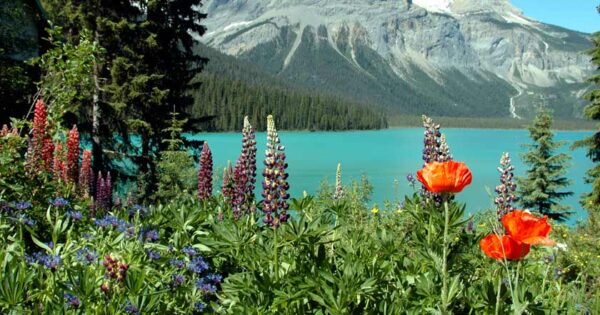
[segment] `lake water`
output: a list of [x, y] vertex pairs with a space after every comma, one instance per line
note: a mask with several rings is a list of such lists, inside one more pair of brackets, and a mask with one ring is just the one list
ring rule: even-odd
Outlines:
[[[384, 200], [396, 200], [396, 192], [401, 196], [412, 193], [412, 189], [405, 180], [406, 176], [422, 167], [422, 128], [403, 128], [376, 131], [329, 132], [279, 132], [281, 141], [285, 146], [288, 164], [290, 188], [292, 197], [300, 197], [304, 191], [314, 193], [324, 179], [334, 184], [337, 163], [342, 163], [343, 184], [348, 184], [354, 179], [359, 179], [365, 173], [374, 187], [372, 202], [381, 205]], [[473, 174], [473, 183], [458, 195], [458, 200], [467, 203], [467, 211], [472, 213], [493, 207], [492, 200], [486, 189], [492, 191], [498, 183], [499, 175], [497, 169], [502, 152], [509, 152], [516, 169], [514, 175], [524, 175], [525, 169], [519, 154], [525, 150], [520, 146], [530, 142], [527, 130], [457, 129], [446, 128], [442, 130], [446, 135], [454, 160], [466, 162]], [[569, 153], [573, 156], [567, 177], [574, 182], [569, 188], [575, 194], [563, 202], [572, 206], [576, 214], [569, 223], [573, 223], [587, 215], [578, 202], [580, 194], [590, 190], [590, 186], [584, 183], [584, 174], [592, 165], [582, 149], [572, 151], [568, 148], [573, 142], [589, 136], [592, 132], [556, 132], [555, 139], [567, 141], [560, 151]], [[206, 133], [193, 137], [207, 140], [213, 153], [214, 165], [219, 177], [228, 161], [235, 163], [241, 147], [241, 134], [233, 133]], [[259, 169], [257, 183], [262, 180], [262, 161], [264, 157], [266, 133], [257, 133], [258, 152], [257, 157]]]

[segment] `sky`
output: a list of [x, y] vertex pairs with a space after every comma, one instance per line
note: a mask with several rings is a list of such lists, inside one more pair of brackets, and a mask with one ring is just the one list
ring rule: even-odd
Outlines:
[[595, 8], [600, 4], [600, 0], [511, 0], [511, 3], [523, 11], [525, 15], [541, 22], [557, 25], [566, 28], [588, 33], [600, 31], [600, 16]]

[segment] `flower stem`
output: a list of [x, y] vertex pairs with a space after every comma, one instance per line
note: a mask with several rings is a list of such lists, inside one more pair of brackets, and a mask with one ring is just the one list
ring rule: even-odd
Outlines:
[[444, 213], [445, 217], [444, 226], [443, 245], [442, 268], [442, 291], [441, 295], [442, 307], [443, 314], [447, 313], [448, 301], [447, 302], [448, 296], [448, 287], [447, 262], [448, 250], [449, 216], [449, 208], [448, 201], [444, 199]]
[[497, 315], [499, 314], [500, 304], [501, 288], [502, 282], [502, 278], [501, 275], [498, 279], [498, 283], [496, 299], [495, 315]]
[[273, 227], [274, 233], [274, 267], [275, 279], [278, 283], [279, 277], [279, 266], [278, 239], [278, 235], [277, 231], [278, 229], [276, 226], [274, 229]]

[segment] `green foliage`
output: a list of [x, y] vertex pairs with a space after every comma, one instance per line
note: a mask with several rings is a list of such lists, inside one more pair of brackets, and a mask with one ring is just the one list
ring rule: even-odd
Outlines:
[[158, 182], [158, 189], [154, 197], [164, 201], [172, 199], [184, 192], [192, 192], [196, 183], [196, 167], [193, 157], [188, 151], [184, 150], [183, 142], [181, 138], [182, 127], [188, 120], [177, 120], [177, 113], [171, 113], [172, 118], [170, 127], [165, 129], [164, 132], [169, 133], [169, 138], [162, 141], [168, 144], [167, 150], [161, 152], [160, 159], [157, 164]]
[[95, 84], [93, 78], [94, 66], [105, 52], [98, 42], [91, 39], [91, 33], [87, 30], [82, 30], [78, 44], [70, 43], [63, 38], [63, 27], [54, 27], [47, 30], [49, 35], [48, 42], [53, 47], [38, 58], [34, 58], [30, 61], [41, 68], [42, 74], [41, 80], [36, 84], [44, 100], [49, 106], [49, 119], [56, 123], [60, 122], [65, 114], [69, 113], [79, 115], [80, 109], [91, 99]]
[[[587, 150], [587, 156], [596, 164], [587, 173], [586, 182], [592, 185], [592, 190], [584, 195], [581, 201], [582, 206], [588, 211], [590, 220], [594, 225], [599, 223], [598, 217], [600, 214], [600, 130], [597, 128], [593, 135], [576, 143], [574, 147], [585, 147]], [[584, 109], [584, 116], [595, 121], [600, 120], [600, 88], [600, 75], [598, 71], [588, 80], [596, 86], [583, 97], [590, 102]], [[588, 51], [592, 64], [596, 66], [596, 70], [600, 70], [600, 31], [593, 34], [591, 39], [594, 47]]]
[[566, 211], [569, 207], [559, 204], [561, 200], [573, 194], [571, 191], [560, 191], [569, 186], [570, 182], [565, 176], [570, 158], [566, 153], [555, 154], [555, 150], [565, 144], [562, 142], [555, 142], [553, 139], [554, 134], [551, 130], [552, 124], [552, 115], [550, 111], [544, 107], [540, 107], [537, 115], [529, 129], [530, 137], [534, 144], [524, 145], [530, 150], [522, 155], [524, 163], [529, 166], [525, 177], [516, 179], [519, 189], [520, 204], [525, 208], [533, 210], [557, 220], [565, 220], [570, 213]]

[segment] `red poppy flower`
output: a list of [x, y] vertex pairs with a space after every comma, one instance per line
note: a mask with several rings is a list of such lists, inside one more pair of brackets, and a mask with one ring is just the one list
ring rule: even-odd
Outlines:
[[519, 242], [507, 235], [500, 236], [496, 234], [490, 234], [480, 241], [480, 245], [484, 253], [489, 257], [498, 260], [506, 259], [511, 260], [519, 260], [525, 257], [530, 252], [530, 245]]
[[435, 162], [429, 163], [422, 169], [417, 171], [417, 178], [425, 187], [428, 191], [436, 193], [447, 192], [457, 193], [463, 190], [465, 186], [469, 185], [472, 180], [472, 175], [465, 163], [452, 161], [445, 162]]
[[512, 238], [520, 242], [530, 245], [555, 245], [555, 242], [547, 237], [551, 231], [551, 226], [547, 221], [547, 217], [545, 216], [541, 218], [533, 215], [531, 213], [519, 210], [516, 210], [509, 213], [502, 218], [501, 221], [507, 232]]

